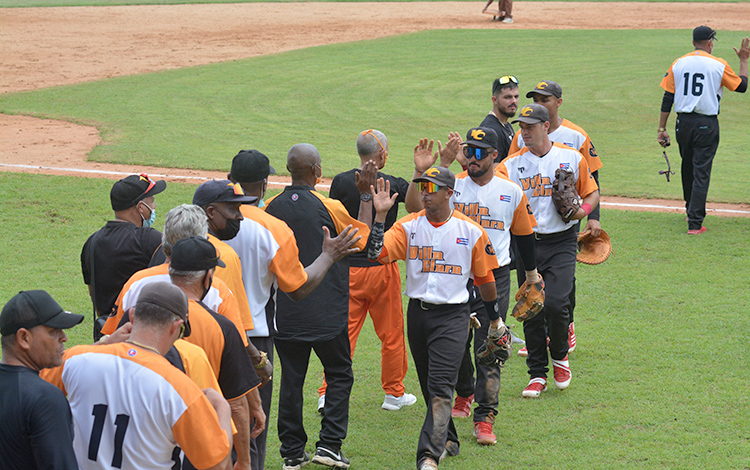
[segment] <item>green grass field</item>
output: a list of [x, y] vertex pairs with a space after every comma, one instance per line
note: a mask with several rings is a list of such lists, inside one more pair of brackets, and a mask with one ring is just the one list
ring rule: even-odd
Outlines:
[[[431, 31], [351, 44], [322, 47], [221, 64], [0, 96], [0, 111], [66, 119], [99, 126], [107, 143], [92, 152], [92, 160], [225, 170], [238, 148], [258, 147], [268, 154], [277, 170], [282, 170], [288, 147], [307, 140], [320, 148], [326, 177], [354, 166], [354, 142], [358, 132], [374, 126], [390, 136], [389, 172], [401, 175], [412, 174], [411, 150], [421, 136], [444, 139], [450, 130], [464, 131], [478, 123], [489, 109], [490, 81], [500, 73], [516, 73], [525, 92], [542, 78], [557, 79], [564, 88], [562, 115], [583, 126], [592, 136], [605, 165], [601, 177], [605, 195], [680, 198], [679, 179], [667, 184], [657, 171], [665, 166], [654, 138], [661, 94], [658, 83], [670, 62], [690, 48], [688, 31]], [[687, 238], [684, 215], [602, 210], [602, 223], [613, 239], [615, 254], [601, 266], [578, 266], [577, 351], [571, 354], [574, 382], [564, 393], [551, 389], [539, 400], [524, 400], [519, 396], [528, 379], [524, 362], [514, 355], [504, 371], [497, 425], [498, 446], [482, 449], [472, 441], [470, 420], [456, 422], [463, 445], [460, 456], [442, 463], [441, 469], [540, 468], [561, 469], [750, 468], [748, 346], [750, 274], [745, 248], [748, 244], [747, 219], [707, 217], [708, 234]], [[21, 289], [46, 288], [65, 308], [90, 315], [90, 305], [80, 272], [80, 250], [87, 237], [111, 218], [108, 196], [111, 180], [0, 173], [0, 193], [7, 197], [0, 218], [8, 236], [0, 247], [5, 275], [0, 278], [0, 301], [4, 302]], [[369, 324], [362, 333], [354, 360], [355, 377], [349, 431], [344, 450], [355, 469], [413, 469], [418, 430], [425, 414], [414, 369], [406, 377], [407, 390], [420, 398], [417, 405], [394, 414], [381, 411], [379, 343]], [[746, 97], [727, 92], [722, 102], [722, 139], [709, 198], [714, 201], [747, 202], [748, 169], [744, 162], [747, 135], [741, 123], [746, 121]], [[320, 423], [315, 410], [321, 367], [313, 359], [306, 388], [306, 423], [311, 449]], [[157, 199], [157, 229], [171, 207], [191, 200], [195, 185], [171, 183]], [[732, 48], [743, 34], [724, 32], [715, 52], [737, 66]], [[267, 468], [280, 468], [273, 410]], [[71, 332], [70, 346], [90, 341], [91, 318]], [[497, 60], [488, 60], [486, 43], [511, 44]], [[673, 164], [679, 161], [675, 146], [669, 150]]]

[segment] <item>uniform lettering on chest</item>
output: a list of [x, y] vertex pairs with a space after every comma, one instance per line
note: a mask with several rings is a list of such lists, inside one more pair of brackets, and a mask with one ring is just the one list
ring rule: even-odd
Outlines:
[[536, 197], [551, 196], [552, 187], [549, 177], [544, 177], [539, 173], [530, 177], [520, 179], [521, 186], [524, 191], [531, 189], [533, 189], [533, 193], [530, 197]]
[[418, 247], [420, 246], [409, 246], [409, 260], [422, 260], [422, 267], [421, 272], [426, 273], [438, 273], [458, 275], [462, 275], [462, 267], [457, 265], [453, 265], [437, 262], [444, 260], [444, 254], [440, 251], [434, 250], [432, 246]]
[[489, 217], [489, 210], [487, 207], [481, 206], [477, 203], [462, 203], [454, 202], [455, 209], [456, 209], [476, 222], [485, 229], [490, 229], [504, 231], [504, 221], [494, 220]]

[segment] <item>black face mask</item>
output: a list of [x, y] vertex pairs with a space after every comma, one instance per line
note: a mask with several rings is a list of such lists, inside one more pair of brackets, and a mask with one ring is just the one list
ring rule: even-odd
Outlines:
[[[204, 289], [202, 294], [199, 301], [203, 301], [206, 296], [209, 292], [211, 288], [212, 284], [213, 277], [210, 278], [208, 283], [208, 287], [204, 287]], [[208, 275], [207, 271], [203, 279], [203, 283], [205, 283], [205, 280]]]
[[240, 228], [240, 221], [236, 219], [227, 219], [225, 228], [220, 230], [216, 229], [213, 231], [215, 236], [221, 240], [229, 240], [235, 238]]

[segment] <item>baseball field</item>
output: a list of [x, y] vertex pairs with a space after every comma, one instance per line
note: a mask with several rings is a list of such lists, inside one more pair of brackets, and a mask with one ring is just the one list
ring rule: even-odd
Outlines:
[[[679, 156], [675, 145], [667, 150], [675, 175], [669, 183], [658, 172], [667, 168], [655, 138], [661, 93], [658, 83], [672, 60], [690, 50], [690, 29], [704, 23], [720, 30], [715, 52], [737, 68], [733, 47], [750, 32], [750, 3], [515, 2], [513, 25], [501, 25], [480, 14], [481, 2], [331, 3], [250, 3], [182, 5], [177, 2], [125, 1], [121, 2], [57, 0], [27, 2], [0, 1], [0, 117], [0, 191], [5, 197], [0, 219], [4, 226], [0, 303], [22, 289], [45, 288], [67, 309], [86, 314], [91, 307], [80, 273], [80, 250], [86, 238], [112, 217], [107, 194], [118, 171], [171, 175], [168, 189], [157, 197], [157, 229], [171, 206], [190, 201], [199, 177], [225, 175], [232, 156], [241, 148], [261, 148], [283, 178], [286, 152], [296, 142], [310, 142], [320, 149], [325, 177], [357, 165], [354, 142], [360, 130], [377, 127], [390, 137], [389, 173], [407, 177], [413, 171], [411, 152], [420, 137], [446, 140], [449, 130], [464, 132], [478, 123], [490, 108], [490, 84], [497, 75], [511, 73], [519, 77], [522, 95], [540, 79], [553, 79], [563, 85], [562, 115], [589, 131], [604, 164], [601, 174], [603, 201], [658, 199], [657, 205], [680, 206]], [[445, 469], [534, 468], [750, 468], [748, 341], [750, 301], [747, 217], [748, 213], [748, 96], [725, 92], [721, 110], [722, 139], [714, 166], [709, 201], [725, 212], [712, 212], [706, 220], [707, 234], [687, 238], [684, 213], [602, 209], [602, 226], [612, 235], [615, 254], [601, 266], [578, 266], [577, 350], [571, 354], [572, 386], [562, 393], [551, 389], [538, 400], [523, 400], [519, 394], [528, 381], [524, 360], [514, 355], [504, 370], [494, 448], [475, 445], [470, 421], [457, 421], [462, 454], [441, 464]], [[379, 343], [369, 324], [357, 344], [349, 433], [343, 449], [357, 469], [410, 469], [425, 408], [413, 369], [406, 376], [407, 391], [420, 396], [416, 406], [393, 413], [381, 411]], [[313, 360], [306, 390], [306, 427], [313, 443], [318, 426], [315, 391], [322, 370]], [[273, 416], [269, 436], [268, 469], [281, 466]], [[70, 346], [90, 340], [90, 320], [71, 333]]]

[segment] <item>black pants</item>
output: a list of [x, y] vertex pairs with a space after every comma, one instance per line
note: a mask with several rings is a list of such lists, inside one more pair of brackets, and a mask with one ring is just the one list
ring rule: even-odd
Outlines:
[[[577, 246], [576, 229], [572, 228], [551, 237], [536, 239], [536, 248], [537, 268], [545, 283], [545, 306], [538, 316], [524, 322], [524, 334], [528, 352], [527, 365], [531, 378], [547, 377], [549, 359], [547, 352], [547, 340], [549, 336], [549, 356], [556, 360], [563, 360], [568, 352], [567, 332], [570, 321], [570, 298], [574, 283]], [[522, 271], [518, 277], [520, 285], [524, 281], [525, 276]]]
[[312, 342], [274, 339], [281, 367], [281, 381], [279, 393], [278, 432], [281, 443], [280, 452], [282, 457], [302, 457], [307, 439], [303, 421], [303, 387], [309, 363], [310, 354], [313, 350], [324, 367], [325, 378], [328, 385], [321, 428], [316, 446], [323, 446], [335, 452], [339, 451], [347, 433], [350, 395], [353, 383], [352, 362], [347, 328], [343, 328], [340, 334], [328, 341]]
[[700, 229], [706, 214], [705, 208], [711, 173], [713, 159], [719, 144], [719, 125], [717, 116], [709, 116], [692, 113], [679, 113], [677, 119], [675, 132], [682, 160], [681, 171], [684, 198], [688, 217], [688, 228], [692, 230]]
[[449, 304], [431, 307], [426, 311], [420, 302], [412, 299], [408, 304], [407, 315], [407, 331], [410, 348], [426, 405], [426, 415], [419, 437], [417, 452], [417, 466], [427, 457], [438, 460], [444, 449], [447, 440], [459, 442], [451, 416], [452, 403], [455, 384], [468, 333], [469, 317], [469, 304]]
[[[267, 383], [259, 388], [259, 393], [261, 400], [262, 408], [266, 416], [265, 429], [256, 438], [251, 439], [250, 446], [251, 466], [252, 470], [264, 470], [264, 466], [266, 455], [266, 447], [268, 427], [270, 420], [270, 410], [273, 392], [273, 380], [269, 380]], [[259, 351], [263, 351], [267, 353], [267, 359], [272, 365], [274, 360], [274, 345], [272, 337], [250, 337], [249, 339]], [[250, 428], [252, 429], [255, 423], [251, 421]]]
[[[486, 311], [477, 287], [470, 280], [470, 310], [475, 313], [481, 324], [480, 328], [475, 330], [470, 329], [459, 372], [456, 387], [456, 393], [460, 396], [467, 398], [473, 394], [475, 401], [478, 405], [474, 411], [473, 421], [477, 422], [484, 421], [494, 423], [494, 418], [498, 413], [497, 409], [501, 375], [501, 366], [488, 366], [477, 363], [476, 368], [476, 383], [474, 377], [474, 367], [472, 360], [488, 335], [490, 321]], [[500, 314], [505, 322], [509, 303], [510, 279], [510, 269], [508, 265], [493, 270]], [[474, 340], [472, 349], [472, 335]]]

